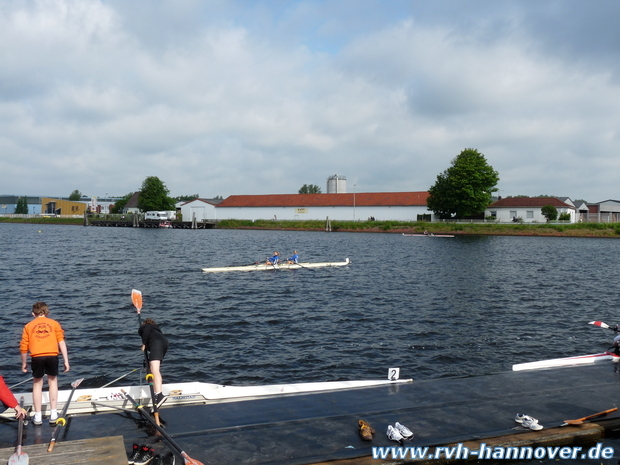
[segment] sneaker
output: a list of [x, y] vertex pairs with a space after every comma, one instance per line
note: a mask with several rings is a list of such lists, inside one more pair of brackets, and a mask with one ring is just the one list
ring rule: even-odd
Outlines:
[[535, 419], [530, 417], [531, 418], [524, 419], [522, 423], [523, 426], [532, 430], [538, 431], [543, 429], [543, 426], [538, 424], [538, 420]]
[[32, 418], [32, 421], [35, 426], [39, 426], [42, 425], [42, 417], [41, 413], [36, 414], [35, 412], [35, 414]]
[[172, 452], [168, 452], [163, 458], [162, 463], [162, 465], [176, 465], [176, 457]]
[[362, 439], [367, 441], [371, 441], [373, 438], [374, 433], [375, 435], [375, 430], [371, 427], [369, 423], [363, 420], [359, 420], [358, 422], [359, 428], [359, 433]]
[[390, 440], [400, 442], [404, 439], [400, 432], [391, 425], [389, 425], [387, 429], [387, 436]]
[[138, 459], [141, 453], [141, 447], [137, 444], [134, 443], [132, 446], [132, 451], [128, 458], [128, 464], [130, 465], [134, 464], [136, 459]]
[[538, 424], [538, 420], [530, 416], [525, 414], [521, 414], [517, 413], [515, 416], [515, 422], [519, 423], [523, 426], [532, 430], [540, 430], [544, 428]]
[[146, 465], [150, 463], [153, 459], [155, 455], [153, 448], [143, 444], [140, 448], [140, 454], [137, 459], [133, 463], [136, 465]]
[[165, 402], [166, 398], [166, 396], [162, 395], [164, 394], [160, 392], [155, 394], [155, 404], [157, 407], [158, 408]]
[[414, 434], [406, 426], [402, 425], [398, 422], [396, 422], [394, 426], [395, 429], [402, 435], [405, 440], [410, 440], [413, 438]]
[[58, 414], [57, 411], [53, 410], [50, 414], [49, 421], [50, 426], [55, 426], [57, 422], [58, 418]]

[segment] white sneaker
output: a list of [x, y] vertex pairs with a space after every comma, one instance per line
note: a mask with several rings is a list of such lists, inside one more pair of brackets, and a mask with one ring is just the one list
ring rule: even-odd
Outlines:
[[414, 434], [414, 433], [405, 426], [401, 424], [397, 421], [394, 426], [395, 429], [402, 435], [404, 439], [409, 440], [413, 438]]
[[404, 438], [400, 432], [391, 425], [389, 425], [387, 429], [387, 437], [391, 440], [399, 442], [403, 440]]
[[515, 422], [519, 423], [523, 426], [532, 430], [542, 430], [543, 426], [539, 425], [538, 420], [530, 416], [525, 414], [521, 414], [517, 413], [515, 416]]
[[49, 423], [51, 426], [55, 426], [58, 419], [58, 415], [57, 410], [51, 410], [49, 419]]
[[538, 420], [535, 419], [531, 417], [528, 418], [523, 420], [522, 424], [523, 426], [532, 430], [538, 431], [543, 429], [543, 426], [538, 424]]

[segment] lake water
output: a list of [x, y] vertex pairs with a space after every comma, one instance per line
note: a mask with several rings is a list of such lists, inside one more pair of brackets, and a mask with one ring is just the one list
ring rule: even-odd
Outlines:
[[[142, 365], [137, 317], [130, 298], [132, 288], [142, 290], [144, 301], [142, 316], [156, 319], [172, 344], [163, 366], [164, 381], [198, 381], [229, 384], [254, 384], [385, 378], [389, 367], [400, 367], [402, 378], [424, 379], [483, 375], [510, 370], [514, 363], [603, 351], [610, 345], [613, 334], [586, 324], [593, 319], [618, 324], [618, 241], [607, 239], [470, 236], [450, 238], [405, 237], [397, 234], [108, 228], [50, 225], [0, 224], [2, 255], [0, 265], [2, 337], [0, 371], [10, 386], [30, 376], [20, 372], [19, 338], [35, 301], [44, 300], [65, 329], [73, 374], [60, 377], [63, 389], [78, 377], [86, 377], [83, 386], [99, 386]], [[220, 273], [201, 273], [201, 267], [261, 262], [277, 250], [287, 256], [297, 249], [303, 262], [352, 260], [348, 267], [309, 270]], [[127, 378], [127, 384], [138, 383], [138, 372]]]

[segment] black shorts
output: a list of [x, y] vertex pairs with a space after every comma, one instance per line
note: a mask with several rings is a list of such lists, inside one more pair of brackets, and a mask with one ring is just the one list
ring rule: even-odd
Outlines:
[[168, 349], [168, 343], [162, 340], [155, 340], [150, 344], [149, 349], [149, 360], [158, 360], [163, 361]]
[[46, 374], [49, 376], [57, 376], [59, 369], [59, 356], [42, 356], [38, 357], [31, 357], [31, 367], [32, 373], [34, 378], [43, 378], [44, 374]]

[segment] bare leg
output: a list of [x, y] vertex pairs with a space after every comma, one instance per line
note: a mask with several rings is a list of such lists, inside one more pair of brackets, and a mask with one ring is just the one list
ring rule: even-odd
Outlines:
[[160, 372], [160, 368], [161, 360], [150, 360], [150, 367], [153, 378], [154, 391], [157, 393], [162, 393], [162, 376]]
[[33, 378], [33, 402], [35, 414], [37, 412], [41, 412], [42, 406], [42, 396], [43, 378]]
[[48, 376], [49, 397], [50, 401], [50, 409], [56, 409], [57, 407], [58, 391], [58, 387], [57, 376]]

